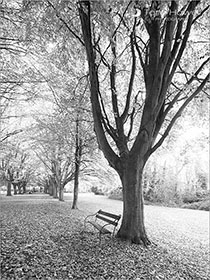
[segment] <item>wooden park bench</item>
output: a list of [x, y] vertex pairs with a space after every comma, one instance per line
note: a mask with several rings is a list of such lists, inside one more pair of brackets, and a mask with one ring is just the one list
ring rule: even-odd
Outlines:
[[84, 226], [83, 231], [84, 232], [86, 227], [88, 223], [90, 224], [99, 231], [99, 238], [101, 242], [101, 235], [106, 234], [110, 234], [112, 238], [113, 237], [115, 233], [116, 228], [121, 217], [121, 215], [118, 215], [107, 212], [100, 210], [95, 213], [96, 214], [89, 215], [85, 218], [84, 222]]

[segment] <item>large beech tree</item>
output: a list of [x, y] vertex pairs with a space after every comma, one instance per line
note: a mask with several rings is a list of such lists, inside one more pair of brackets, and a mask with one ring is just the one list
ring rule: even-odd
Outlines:
[[171, 130], [175, 122], [192, 99], [196, 97], [200, 92], [205, 90], [209, 79], [208, 67], [209, 57], [200, 55], [200, 59], [189, 62], [185, 56], [185, 52], [189, 47], [190, 32], [194, 35], [200, 32], [197, 23], [203, 19], [204, 14], [208, 11], [208, 7], [198, 1], [175, 1], [120, 1], [120, 6], [118, 1], [78, 1], [78, 8], [82, 29], [83, 41], [86, 51], [89, 68], [89, 76], [94, 126], [99, 146], [109, 163], [119, 174], [123, 188], [123, 212], [122, 223], [117, 235], [118, 237], [138, 244], [142, 242], [147, 246], [150, 242], [146, 233], [144, 221], [142, 182], [142, 176], [145, 164], [149, 158], [163, 142]]

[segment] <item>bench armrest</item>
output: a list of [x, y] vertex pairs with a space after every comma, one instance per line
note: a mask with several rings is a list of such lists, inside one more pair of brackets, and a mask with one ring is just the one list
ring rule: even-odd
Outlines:
[[86, 217], [84, 220], [84, 226], [85, 224], [90, 217], [93, 217], [97, 215], [98, 211], [96, 213], [88, 215]]

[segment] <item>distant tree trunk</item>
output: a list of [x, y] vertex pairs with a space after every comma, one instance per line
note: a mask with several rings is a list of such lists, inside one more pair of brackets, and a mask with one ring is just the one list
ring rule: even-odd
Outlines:
[[44, 193], [47, 194], [49, 190], [49, 187], [46, 183], [44, 186]]
[[53, 181], [52, 177], [50, 177], [48, 185], [49, 187], [49, 195], [52, 196], [53, 196]]
[[77, 118], [76, 125], [76, 141], [75, 158], [75, 168], [74, 185], [73, 200], [72, 209], [78, 209], [77, 202], [78, 202], [79, 184], [79, 177], [81, 161], [82, 153], [82, 140], [79, 136], [79, 121]]
[[64, 201], [64, 188], [61, 184], [59, 187], [59, 201]]
[[7, 196], [12, 196], [11, 191], [11, 183], [9, 180], [7, 183]]
[[53, 179], [53, 198], [58, 198], [58, 187], [55, 181]]
[[21, 185], [20, 184], [16, 185], [18, 186], [18, 194], [21, 194]]
[[23, 194], [27, 193], [26, 192], [26, 187], [27, 183], [25, 182], [23, 182], [22, 186], [23, 190]]
[[[74, 184], [73, 196], [73, 200], [72, 209], [78, 209], [77, 203], [78, 201], [79, 185], [78, 177], [77, 178], [75, 177]], [[74, 176], [79, 176], [79, 175], [74, 174], [76, 175]]]
[[17, 188], [16, 184], [13, 184], [14, 194], [15, 195], [17, 195]]
[[50, 196], [53, 196], [53, 187], [51, 183], [49, 186], [49, 192], [48, 192]]

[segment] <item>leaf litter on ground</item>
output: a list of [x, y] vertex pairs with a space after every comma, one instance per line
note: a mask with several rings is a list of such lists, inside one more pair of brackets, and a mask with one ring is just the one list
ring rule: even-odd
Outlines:
[[[50, 280], [69, 279], [75, 279], [118, 280], [128, 279], [135, 280], [144, 279], [148, 280], [159, 279], [175, 280], [180, 279], [208, 279], [208, 249], [201, 246], [200, 250], [194, 251], [178, 244], [174, 245], [172, 241], [177, 241], [176, 232], [168, 230], [164, 239], [157, 228], [153, 230], [153, 236], [151, 237], [156, 243], [146, 248], [140, 245], [131, 244], [107, 237], [102, 237], [101, 245], [99, 244], [98, 233], [93, 231], [82, 233], [84, 218], [91, 209], [76, 210], [72, 210], [70, 201], [63, 203], [44, 195], [42, 196], [26, 196], [22, 198], [15, 197], [11, 198], [5, 197], [1, 198], [1, 280], [24, 279], [46, 279]], [[174, 239], [170, 240], [166, 237], [174, 234]], [[168, 239], [168, 243], [164, 242]]]

